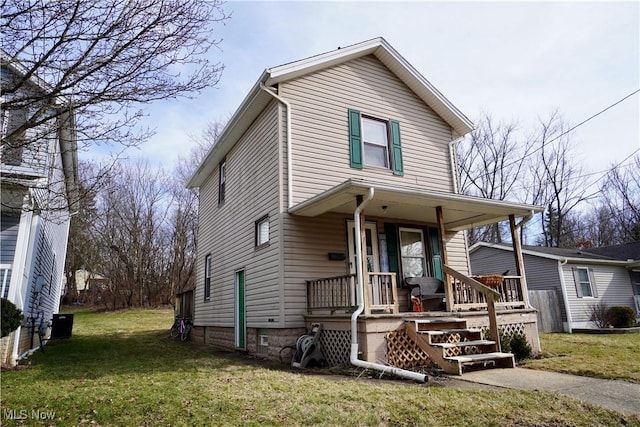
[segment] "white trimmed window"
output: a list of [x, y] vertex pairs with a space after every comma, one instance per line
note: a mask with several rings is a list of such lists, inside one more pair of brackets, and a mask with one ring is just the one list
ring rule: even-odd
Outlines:
[[400, 123], [396, 120], [390, 119], [386, 120], [363, 115], [358, 110], [348, 109], [350, 164], [351, 168], [360, 169], [367, 167], [372, 167], [392, 170], [394, 175], [403, 176], [403, 167], [400, 128]]
[[207, 255], [205, 258], [205, 265], [204, 296], [204, 300], [206, 301], [210, 300], [211, 290], [211, 255]]
[[401, 249], [401, 258], [403, 277], [421, 277], [430, 276], [427, 266], [423, 231], [419, 229], [406, 228], [400, 227], [399, 229]]
[[592, 270], [588, 268], [584, 267], [574, 267], [573, 270], [574, 279], [576, 287], [577, 296], [580, 298], [592, 298], [597, 297], [597, 290], [594, 279]]
[[220, 163], [219, 168], [219, 182], [218, 203], [220, 204], [224, 203], [225, 199], [226, 179], [226, 159]]
[[255, 224], [255, 246], [260, 247], [269, 244], [269, 219], [268, 215], [259, 219]]
[[362, 117], [362, 130], [364, 153], [364, 161], [365, 165], [383, 168], [389, 168], [389, 158], [388, 135], [387, 123], [386, 122], [365, 117]]

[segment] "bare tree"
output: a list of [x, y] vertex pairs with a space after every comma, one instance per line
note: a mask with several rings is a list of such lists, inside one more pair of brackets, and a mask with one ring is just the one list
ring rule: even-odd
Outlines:
[[[94, 236], [97, 248], [101, 255], [100, 273], [109, 279], [110, 286], [108, 297], [112, 297], [111, 308], [119, 306], [129, 307], [165, 303], [169, 302], [170, 294], [166, 277], [168, 262], [167, 250], [168, 240], [166, 227], [170, 206], [166, 197], [168, 184], [167, 178], [162, 171], [154, 171], [145, 163], [140, 161], [130, 165], [119, 165], [114, 174], [110, 176], [108, 185], [98, 198], [99, 215], [94, 228]], [[105, 303], [110, 303], [104, 298]]]
[[524, 186], [529, 192], [529, 199], [531, 203], [545, 206], [547, 210], [542, 214], [542, 236], [539, 243], [545, 246], [560, 247], [575, 247], [576, 239], [574, 231], [575, 223], [570, 215], [573, 209], [587, 199], [585, 188], [580, 181], [583, 171], [573, 152], [567, 126], [559, 113], [555, 111], [545, 120], [539, 120], [540, 128], [538, 132], [536, 155], [529, 157], [528, 168], [531, 172], [530, 179]]
[[608, 174], [601, 187], [604, 208], [608, 211], [608, 222], [613, 225], [618, 232], [617, 238], [615, 243], [625, 243], [629, 242], [640, 241], [640, 155], [636, 155], [631, 163], [627, 165], [617, 165]]
[[94, 242], [91, 233], [92, 226], [97, 221], [98, 211], [96, 205], [96, 193], [93, 188], [88, 188], [85, 186], [86, 178], [96, 166], [89, 162], [79, 163], [79, 175], [78, 190], [81, 194], [78, 205], [78, 209], [71, 219], [70, 224], [67, 251], [65, 261], [66, 290], [65, 295], [66, 299], [74, 300], [77, 296], [77, 286], [75, 278], [75, 272], [79, 270], [95, 271], [97, 260]]
[[[106, 278], [98, 290], [102, 302], [107, 309], [171, 303], [176, 291], [193, 288], [195, 281], [196, 244], [199, 202], [197, 190], [185, 188], [186, 183], [221, 131], [222, 125], [214, 123], [207, 127], [187, 156], [179, 158], [174, 174], [170, 177], [162, 170], [153, 169], [144, 161], [130, 162], [121, 161], [102, 177], [104, 184], [82, 203], [79, 212], [73, 218], [67, 261], [67, 276], [72, 277], [75, 270], [83, 268]], [[90, 170], [95, 165], [83, 164], [81, 171]], [[84, 190], [84, 180], [79, 187]]]
[[[518, 137], [517, 132], [518, 128], [516, 122], [495, 124], [490, 115], [484, 113], [478, 122], [478, 126], [471, 134], [469, 138], [457, 146], [458, 167], [460, 175], [460, 191], [464, 194], [500, 200], [513, 199], [517, 200], [522, 197], [521, 184], [524, 164], [522, 160], [531, 151], [531, 141], [526, 138]], [[468, 236], [470, 244], [480, 241], [501, 243], [505, 232], [498, 223], [487, 226], [475, 228], [469, 231]]]
[[218, 83], [223, 67], [220, 63], [210, 63], [206, 57], [208, 50], [219, 45], [220, 40], [212, 37], [214, 24], [223, 22], [229, 17], [223, 12], [221, 0], [147, 0], [141, 1], [119, 0], [60, 0], [54, 1], [2, 0], [1, 10], [3, 63], [11, 64], [18, 72], [11, 74], [3, 73], [1, 109], [9, 119], [2, 139], [7, 148], [16, 152], [25, 147], [35, 147], [43, 141], [55, 138], [59, 121], [75, 117], [74, 127], [79, 148], [115, 144], [125, 147], [139, 145], [154, 132], [137, 126], [144, 113], [144, 106], [154, 101], [189, 96]]
[[210, 121], [200, 136], [192, 136], [194, 145], [187, 156], [179, 156], [174, 172], [175, 178], [172, 193], [175, 208], [172, 212], [170, 246], [172, 253], [169, 265], [169, 279], [172, 295], [176, 292], [195, 287], [196, 241], [198, 227], [198, 217], [199, 195], [197, 189], [187, 189], [186, 184], [208, 152], [215, 143], [223, 130], [224, 124], [220, 121]]

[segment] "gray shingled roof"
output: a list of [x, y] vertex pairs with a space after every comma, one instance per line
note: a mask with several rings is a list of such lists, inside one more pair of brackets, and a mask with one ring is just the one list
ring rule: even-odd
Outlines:
[[583, 249], [569, 248], [545, 247], [539, 246], [529, 246], [523, 245], [523, 249], [534, 252], [556, 256], [571, 258], [593, 259], [606, 260], [615, 260], [615, 258], [601, 254], [592, 253], [592, 249], [587, 250]]
[[633, 242], [624, 244], [607, 246], [598, 248], [589, 249], [589, 252], [609, 257], [620, 260], [626, 261], [631, 259], [636, 260], [640, 260], [640, 241], [636, 241], [638, 242]]

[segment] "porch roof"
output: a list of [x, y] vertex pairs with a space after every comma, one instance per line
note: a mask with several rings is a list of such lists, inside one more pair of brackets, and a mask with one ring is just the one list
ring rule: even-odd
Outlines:
[[314, 217], [328, 212], [353, 213], [356, 207], [355, 198], [359, 195], [366, 196], [370, 187], [374, 189], [374, 196], [365, 209], [365, 215], [394, 218], [400, 220], [437, 223], [436, 206], [442, 206], [445, 230], [458, 231], [478, 226], [499, 222], [508, 219], [509, 215], [520, 217], [543, 211], [542, 207], [532, 205], [426, 190], [354, 179], [350, 179], [290, 208], [289, 213], [302, 216]]

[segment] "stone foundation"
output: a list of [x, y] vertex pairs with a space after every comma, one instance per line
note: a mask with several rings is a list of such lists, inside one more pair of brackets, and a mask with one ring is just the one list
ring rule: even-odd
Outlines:
[[288, 362], [293, 353], [293, 349], [285, 352], [283, 349], [287, 347], [295, 348], [296, 342], [299, 337], [307, 333], [306, 328], [247, 328], [246, 345], [246, 349], [239, 349], [235, 347], [234, 327], [194, 326], [191, 332], [191, 340], [198, 343], [211, 347], [212, 349], [226, 351], [245, 351], [250, 355], [266, 359], [279, 361], [284, 357]]

